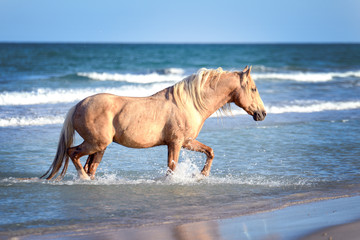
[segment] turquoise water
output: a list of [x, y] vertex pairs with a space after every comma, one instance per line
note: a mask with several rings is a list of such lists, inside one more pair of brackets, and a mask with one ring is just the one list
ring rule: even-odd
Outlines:
[[[0, 44], [0, 189], [0, 229], [1, 233], [24, 230], [29, 233], [45, 228], [69, 228], [74, 224], [85, 226], [92, 224], [115, 224], [121, 227], [127, 227], [168, 222], [182, 222], [236, 216], [274, 208], [289, 202], [328, 196], [348, 195], [358, 195], [360, 180], [360, 45], [158, 45], [84, 44]], [[210, 177], [200, 181], [195, 177], [201, 170], [205, 161], [205, 155], [182, 150], [178, 168], [173, 176], [165, 177], [167, 169], [166, 147], [146, 149], [131, 149], [115, 144], [109, 146], [98, 169], [96, 180], [89, 182], [78, 180], [74, 167], [70, 165], [64, 181], [57, 182], [34, 179], [20, 180], [16, 178], [35, 178], [45, 173], [54, 157], [63, 120], [68, 109], [86, 96], [101, 92], [130, 96], [147, 96], [173, 84], [203, 67], [210, 68], [222, 67], [226, 70], [241, 70], [247, 65], [253, 65], [252, 73], [268, 113], [264, 122], [255, 122], [242, 110], [233, 105], [233, 116], [212, 117], [207, 120], [197, 140], [214, 148], [215, 156]], [[82, 140], [77, 136], [77, 143]]]

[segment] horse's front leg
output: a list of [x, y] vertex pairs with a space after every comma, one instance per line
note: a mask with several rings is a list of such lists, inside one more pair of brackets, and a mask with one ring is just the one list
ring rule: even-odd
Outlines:
[[205, 153], [207, 157], [204, 167], [201, 172], [204, 176], [209, 176], [212, 163], [214, 157], [214, 153], [212, 148], [208, 146], [207, 146], [200, 142], [196, 140], [191, 140], [185, 143], [183, 147], [189, 150], [194, 151]]
[[178, 163], [179, 155], [181, 149], [181, 145], [180, 144], [172, 143], [168, 145], [168, 167], [169, 169], [167, 174], [168, 174], [174, 171]]

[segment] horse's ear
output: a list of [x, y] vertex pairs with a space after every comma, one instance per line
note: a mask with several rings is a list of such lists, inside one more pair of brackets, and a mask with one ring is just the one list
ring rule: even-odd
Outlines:
[[244, 70], [242, 72], [248, 77], [250, 74], [252, 67], [253, 66], [248, 67], [247, 65]]
[[240, 78], [240, 83], [242, 87], [246, 86], [248, 81], [248, 77], [249, 77], [252, 66], [250, 66], [250, 69], [247, 65], [241, 73]]

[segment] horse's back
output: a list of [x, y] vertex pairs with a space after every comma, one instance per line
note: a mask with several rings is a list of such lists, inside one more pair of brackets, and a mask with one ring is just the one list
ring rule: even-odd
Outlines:
[[81, 121], [85, 121], [94, 119], [94, 118], [98, 119], [106, 116], [110, 116], [115, 114], [121, 108], [124, 101], [123, 98], [112, 94], [102, 93], [101, 94], [97, 94], [86, 98], [77, 104], [74, 116], [75, 119], [81, 119]]

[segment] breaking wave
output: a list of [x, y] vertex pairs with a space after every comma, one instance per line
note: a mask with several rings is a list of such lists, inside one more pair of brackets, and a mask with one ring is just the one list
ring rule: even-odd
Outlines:
[[53, 116], [33, 117], [16, 117], [6, 118], [0, 119], [0, 127], [4, 127], [23, 126], [38, 126], [45, 125], [58, 124], [62, 124], [64, 120], [64, 116]]
[[23, 92], [4, 92], [0, 93], [0, 105], [26, 105], [45, 104], [66, 103], [70, 102], [79, 101], [89, 96], [99, 93], [110, 93], [118, 95], [127, 96], [135, 96], [139, 97], [152, 95], [156, 92], [161, 90], [171, 85], [172, 84], [166, 83], [160, 83], [147, 86], [124, 86], [117, 88], [94, 88], [72, 89], [55, 89], [41, 88], [33, 91]]
[[125, 74], [115, 73], [109, 73], [105, 72], [101, 73], [97, 72], [80, 72], [76, 74], [82, 77], [86, 77], [93, 80], [104, 81], [119, 81], [133, 83], [141, 83], [146, 84], [146, 83], [169, 82], [176, 82], [180, 81], [185, 77], [183, 69], [179, 68], [171, 68], [167, 69], [161, 70], [160, 71], [147, 74], [133, 74], [129, 73]]
[[[360, 101], [342, 101], [338, 102], [326, 101], [293, 101], [289, 105], [275, 106], [266, 106], [267, 113], [270, 114], [295, 113], [306, 113], [328, 111], [340, 111], [345, 110], [360, 109]], [[28, 126], [34, 126], [54, 124], [63, 124], [65, 112], [64, 115], [46, 116], [40, 116], [33, 117], [29, 116], [25, 117], [23, 116], [7, 118], [0, 118], [0, 127]], [[239, 108], [234, 109], [232, 112], [233, 115], [239, 115], [246, 114], [246, 112]], [[217, 117], [217, 113], [213, 113], [212, 117]]]
[[[309, 113], [313, 112], [332, 111], [340, 111], [345, 110], [360, 109], [360, 101], [341, 101], [337, 102], [333, 101], [323, 101], [309, 100], [307, 101], [294, 101], [287, 105], [274, 106], [270, 105], [264, 106], [268, 114], [297, 113]], [[237, 115], [246, 114], [246, 112], [242, 110], [237, 108], [237, 109], [232, 111], [233, 115]]]
[[306, 113], [326, 111], [336, 111], [356, 109], [360, 108], [360, 101], [341, 101], [337, 102], [329, 101], [295, 101], [290, 104], [291, 105], [277, 106], [268, 106], [266, 110], [270, 113], [277, 114], [294, 112], [295, 113]]
[[[77, 76], [84, 77], [94, 80], [101, 81], [118, 81], [132, 83], [140, 83], [144, 84], [149, 83], [170, 82], [174, 83], [180, 81], [186, 77], [184, 69], [178, 68], [169, 68], [146, 74], [134, 74], [130, 73], [122, 74], [118, 73], [98, 72], [81, 72], [77, 73]], [[326, 82], [331, 81], [337, 78], [360, 77], [360, 71], [336, 72], [305, 72], [295, 71], [293, 72], [256, 72], [252, 73], [252, 77], [256, 80], [263, 80], [267, 79], [274, 80], [287, 80], [301, 82]]]
[[300, 72], [278, 73], [253, 73], [252, 76], [255, 80], [258, 79], [269, 79], [284, 80], [288, 80], [302, 82], [326, 82], [334, 80], [336, 78], [356, 77], [360, 77], [360, 71], [350, 71], [346, 72], [332, 72], [320, 73], [316, 72], [312, 73], [308, 72]]

